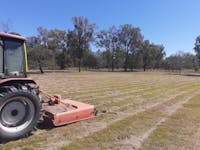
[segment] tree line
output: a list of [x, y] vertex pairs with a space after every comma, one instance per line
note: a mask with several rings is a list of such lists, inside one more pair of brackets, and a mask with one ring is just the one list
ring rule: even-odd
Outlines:
[[[141, 32], [141, 29], [130, 24], [125, 24], [118, 27], [113, 26], [107, 29], [96, 32], [96, 24], [92, 23], [85, 17], [72, 17], [73, 28], [68, 30], [54, 29], [49, 30], [42, 27], [38, 27], [37, 30], [38, 35], [29, 37], [27, 39], [27, 47], [29, 63], [29, 67], [32, 69], [40, 69], [42, 73], [44, 69], [65, 69], [71, 67], [78, 67], [79, 72], [81, 71], [81, 67], [92, 69], [106, 68], [113, 71], [116, 69], [124, 69], [124, 71], [132, 71], [135, 69], [142, 69], [145, 71], [148, 69], [166, 69], [170, 70], [193, 69], [197, 70], [200, 63], [200, 45], [197, 41], [195, 45], [196, 56], [192, 54], [180, 52], [176, 54], [166, 57], [166, 54], [164, 50], [164, 46], [160, 44], [156, 44], [150, 41], [145, 39]], [[94, 47], [99, 50], [94, 51]], [[196, 40], [200, 40], [200, 36]]]

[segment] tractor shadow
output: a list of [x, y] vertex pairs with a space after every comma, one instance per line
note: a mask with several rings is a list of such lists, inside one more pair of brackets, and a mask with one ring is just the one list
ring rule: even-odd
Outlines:
[[36, 132], [40, 130], [43, 131], [41, 130], [49, 131], [58, 127], [55, 127], [51, 121], [46, 120], [41, 123], [38, 123], [36, 127], [34, 128], [32, 132], [22, 137], [11, 140], [1, 140], [0, 138], [0, 146], [11, 142], [18, 141], [25, 139], [29, 137], [34, 136], [34, 132]]
[[200, 73], [183, 73], [185, 72], [180, 73], [174, 72], [175, 73], [171, 72], [166, 74], [167, 75], [171, 75], [180, 76], [193, 77], [200, 77]]
[[42, 130], [48, 130], [46, 131], [56, 128], [53, 124], [52, 121], [48, 120], [44, 120], [43, 122], [37, 124], [37, 129]]
[[0, 145], [3, 145], [11, 142], [20, 140], [25, 139], [28, 137], [30, 137], [34, 135], [34, 132], [37, 132], [37, 130], [44, 130], [48, 131], [53, 129], [56, 128], [52, 123], [51, 121], [47, 121], [45, 120], [44, 122], [40, 123], [39, 122], [35, 128], [34, 128], [32, 132], [22, 137], [11, 140], [1, 140], [0, 138]]
[[200, 74], [182, 74], [182, 76], [195, 77], [200, 77]]

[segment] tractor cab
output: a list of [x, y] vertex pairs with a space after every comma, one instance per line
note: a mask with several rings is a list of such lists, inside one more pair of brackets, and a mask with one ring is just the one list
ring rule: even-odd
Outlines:
[[11, 34], [4, 33], [0, 33], [0, 76], [1, 78], [22, 77], [26, 77], [27, 65], [27, 59], [25, 43], [26, 39], [23, 37]]

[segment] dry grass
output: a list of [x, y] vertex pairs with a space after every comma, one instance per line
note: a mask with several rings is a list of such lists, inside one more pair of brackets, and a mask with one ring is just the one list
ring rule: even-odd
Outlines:
[[154, 73], [150, 72], [144, 73], [128, 73], [84, 72], [80, 73], [49, 73], [42, 75], [31, 75], [38, 83], [43, 90], [52, 94], [61, 94], [63, 98], [70, 98], [76, 100], [83, 101], [91, 104], [95, 104], [100, 113], [106, 109], [106, 113], [101, 113], [96, 117], [92, 119], [48, 130], [39, 130], [35, 132], [30, 137], [0, 145], [0, 150], [43, 149], [64, 149], [62, 150], [71, 149], [153, 149], [198, 149], [200, 136], [200, 104], [199, 100], [200, 96], [200, 77], [194, 77], [175, 75], [164, 73]]

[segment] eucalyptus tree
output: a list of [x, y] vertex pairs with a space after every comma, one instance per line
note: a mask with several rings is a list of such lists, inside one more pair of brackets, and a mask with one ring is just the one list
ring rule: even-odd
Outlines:
[[67, 32], [65, 30], [55, 29], [54, 30], [50, 30], [48, 34], [48, 41], [47, 39], [48, 48], [53, 50], [66, 51], [67, 47]]
[[151, 45], [149, 41], [147, 40], [145, 40], [142, 44], [140, 48], [140, 52], [142, 56], [143, 65], [143, 69], [145, 72], [149, 63], [150, 65], [151, 55]]
[[196, 53], [197, 59], [198, 57], [198, 63], [200, 67], [200, 35], [198, 36], [197, 37], [195, 42], [195, 46], [194, 49]]
[[166, 54], [164, 50], [164, 46], [163, 45], [159, 45], [151, 44], [151, 56], [150, 56], [152, 61], [151, 62], [151, 66], [153, 69], [157, 69], [161, 68], [161, 65]]
[[118, 31], [114, 25], [113, 27], [112, 27], [107, 30], [101, 30], [97, 35], [96, 42], [97, 46], [98, 46], [107, 50], [108, 51], [110, 51], [111, 55], [112, 71], [114, 71], [114, 68], [116, 56], [117, 49], [119, 44], [118, 35]]
[[67, 67], [71, 66], [71, 56], [69, 55], [67, 41], [67, 32], [63, 30], [55, 29], [54, 30], [50, 30], [49, 34], [48, 35], [48, 48], [53, 50], [54, 51], [56, 56], [55, 59], [56, 57], [56, 61], [57, 65], [61, 68], [59, 69], [65, 69]]
[[40, 26], [40, 27], [37, 28], [38, 36], [37, 36], [40, 42], [40, 45], [44, 47], [44, 48], [48, 48], [48, 38], [49, 30], [47, 30], [47, 29]]
[[159, 69], [160, 68], [163, 61], [165, 55], [164, 46], [160, 45], [156, 45], [147, 40], [145, 40], [142, 44], [140, 48], [140, 54], [142, 57], [143, 65], [143, 69], [145, 72], [147, 68], [155, 69]]
[[125, 71], [127, 71], [128, 65], [128, 61], [130, 53], [132, 53], [139, 44], [140, 43], [143, 41], [143, 37], [141, 33], [140, 28], [136, 28], [129, 24], [124, 24], [126, 25], [122, 25], [119, 30], [118, 37], [119, 35], [119, 41], [120, 47], [123, 51], [124, 50], [125, 55], [124, 70]]
[[70, 31], [69, 32], [68, 37], [69, 37], [68, 41], [69, 47], [74, 48], [76, 52], [76, 56], [78, 60], [79, 73], [81, 70], [81, 62], [85, 51], [89, 50], [90, 48], [90, 43], [94, 41], [94, 37], [93, 37], [95, 26], [95, 24], [91, 24], [88, 19], [82, 16], [78, 16], [80, 17], [73, 17], [72, 19], [74, 27], [74, 29]]

